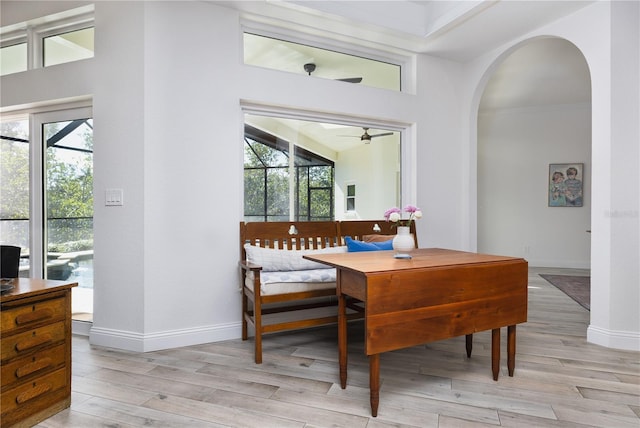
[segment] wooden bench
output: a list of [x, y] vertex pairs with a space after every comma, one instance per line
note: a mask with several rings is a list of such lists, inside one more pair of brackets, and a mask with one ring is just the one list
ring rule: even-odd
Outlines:
[[[395, 233], [394, 224], [383, 221], [358, 220], [353, 221], [287, 222], [240, 222], [240, 260], [242, 299], [242, 340], [248, 340], [250, 326], [254, 329], [255, 351], [255, 363], [262, 363], [262, 335], [267, 333], [337, 323], [337, 307], [335, 269], [303, 259], [302, 254], [312, 251], [319, 252], [346, 252], [344, 237], [349, 236], [362, 241], [370, 235], [389, 235], [380, 239], [391, 239]], [[348, 301], [349, 319], [362, 318], [363, 308], [354, 301]], [[288, 313], [298, 311], [295, 318], [281, 319], [267, 323], [264, 316]], [[324, 307], [335, 307], [329, 314], [309, 314], [309, 310]], [[417, 245], [414, 224], [412, 230]]]

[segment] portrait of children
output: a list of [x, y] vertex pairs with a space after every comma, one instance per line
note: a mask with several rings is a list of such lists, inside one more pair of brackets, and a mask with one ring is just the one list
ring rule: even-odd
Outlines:
[[582, 163], [569, 163], [567, 164], [549, 164], [548, 202], [548, 206], [553, 207], [583, 207], [583, 170], [584, 168]]

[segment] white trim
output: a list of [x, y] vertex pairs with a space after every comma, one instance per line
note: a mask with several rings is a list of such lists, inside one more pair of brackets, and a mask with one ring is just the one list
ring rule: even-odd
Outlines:
[[2, 120], [16, 116], [19, 117], [25, 117], [32, 113], [46, 113], [54, 111], [84, 108], [92, 108], [92, 95], [86, 95], [84, 96], [72, 97], [54, 100], [48, 100], [27, 105], [0, 107], [0, 113], [2, 113]]
[[411, 126], [411, 123], [378, 119], [346, 113], [333, 113], [308, 110], [293, 107], [277, 106], [249, 100], [241, 99], [240, 104], [242, 112], [264, 116], [276, 117], [316, 122], [333, 123], [356, 127], [360, 128], [364, 126], [375, 129], [387, 129], [393, 131], [402, 132]]
[[288, 28], [280, 27], [254, 21], [245, 17], [241, 21], [241, 28], [243, 33], [248, 33], [312, 47], [320, 49], [363, 58], [375, 61], [398, 65], [402, 67], [411, 65], [414, 57], [412, 53], [408, 51], [402, 51], [398, 49], [381, 49], [377, 47], [374, 48], [361, 43], [359, 39], [351, 38], [348, 42], [335, 38], [329, 38], [325, 36], [330, 33], [325, 32], [321, 35], [314, 35], [302, 32], [300, 28], [293, 30]]
[[85, 336], [89, 336], [91, 327], [92, 327], [92, 322], [87, 321], [73, 320], [72, 318], [72, 334], [77, 335]]
[[590, 325], [587, 330], [587, 341], [594, 344], [600, 345], [605, 347], [640, 352], [640, 332], [623, 331], [609, 330]]
[[221, 341], [226, 340], [237, 339], [241, 337], [241, 322], [230, 323], [194, 328], [144, 334], [119, 330], [93, 327], [90, 329], [89, 340], [92, 345], [114, 348], [138, 352], [148, 352]]
[[567, 260], [560, 262], [558, 260], [554, 259], [532, 258], [527, 255], [521, 255], [526, 259], [530, 267], [562, 268], [571, 269], [591, 269], [591, 263], [589, 259], [585, 260]]

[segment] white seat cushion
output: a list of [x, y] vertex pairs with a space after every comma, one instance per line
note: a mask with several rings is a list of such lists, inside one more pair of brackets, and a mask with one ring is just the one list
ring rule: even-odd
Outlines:
[[[260, 291], [262, 296], [325, 289], [336, 288], [336, 270], [333, 268], [323, 268], [321, 269], [313, 269], [294, 271], [266, 272], [262, 271], [260, 275], [261, 285]], [[254, 272], [248, 271], [245, 280], [245, 285], [253, 291]]]
[[248, 244], [244, 245], [247, 261], [262, 267], [262, 272], [296, 271], [322, 269], [327, 267], [327, 265], [302, 258], [302, 255], [336, 253], [347, 253], [347, 246], [334, 247], [330, 247], [319, 249], [291, 250], [281, 249], [265, 248]]

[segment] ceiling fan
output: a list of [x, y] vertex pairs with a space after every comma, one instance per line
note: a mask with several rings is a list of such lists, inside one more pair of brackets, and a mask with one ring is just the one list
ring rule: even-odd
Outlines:
[[[352, 77], [354, 78], [349, 78], [333, 79], [335, 80], [347, 82], [352, 83], [359, 83], [361, 82], [363, 78], [361, 77]], [[309, 76], [316, 68], [316, 64], [314, 63], [307, 63], [303, 65], [305, 72], [307, 72]]]
[[348, 137], [353, 137], [360, 138], [360, 140], [365, 142], [366, 144], [370, 143], [372, 138], [380, 137], [385, 136], [389, 136], [395, 134], [392, 132], [388, 132], [370, 135], [368, 132], [369, 128], [367, 127], [363, 127], [364, 133], [360, 136], [350, 136]]

